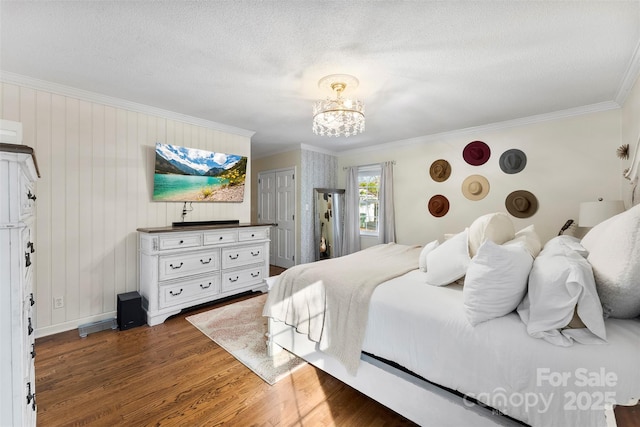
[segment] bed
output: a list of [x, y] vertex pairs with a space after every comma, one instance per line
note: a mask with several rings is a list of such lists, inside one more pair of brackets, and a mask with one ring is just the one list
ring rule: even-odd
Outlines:
[[[480, 234], [472, 226], [456, 238], [472, 249], [468, 255], [469, 263], [460, 262], [456, 267], [463, 271], [464, 285], [447, 272], [442, 279], [447, 285], [435, 286], [429, 268], [421, 268], [428, 244], [417, 252], [406, 250], [414, 265], [408, 272], [401, 269], [374, 286], [366, 302], [366, 327], [358, 344], [358, 362], [355, 368], [328, 347], [321, 337], [309, 337], [309, 331], [271, 310], [284, 278], [270, 278], [272, 289], [264, 312], [269, 318], [269, 345], [274, 349], [285, 348], [420, 425], [462, 425], [601, 426], [612, 425], [611, 407], [636, 401], [640, 395], [640, 317], [628, 307], [640, 309], [640, 284], [638, 280], [639, 236], [636, 231], [629, 233], [629, 223], [640, 228], [640, 207], [636, 207], [594, 229], [580, 242], [575, 239], [553, 239], [540, 249], [529, 239], [532, 229], [500, 235], [484, 218]], [[531, 255], [529, 267], [522, 251], [518, 252], [523, 262], [524, 294], [510, 290], [511, 309], [483, 319], [484, 302], [479, 313], [471, 311], [474, 279], [483, 254], [498, 265], [501, 261], [497, 251], [517, 251], [508, 245], [515, 240]], [[305, 271], [307, 281], [318, 288], [333, 267], [329, 260], [295, 268], [289, 280], [304, 282], [296, 270]], [[631, 285], [622, 289], [626, 306], [617, 302], [606, 282], [613, 277], [610, 266], [622, 258], [632, 259], [631, 263], [623, 263], [622, 281]], [[592, 285], [575, 286], [575, 262], [591, 275]], [[554, 300], [553, 310], [543, 309], [545, 328], [536, 328], [540, 301]], [[513, 282], [518, 266], [511, 258], [504, 258], [508, 281]], [[558, 262], [569, 264], [570, 275], [547, 274], [555, 271]], [[603, 297], [596, 308], [593, 302], [596, 287]], [[558, 286], [546, 290], [559, 277], [565, 286]], [[572, 328], [567, 325], [576, 320], [584, 321]], [[610, 248], [601, 239], [616, 243]], [[322, 322], [336, 322], [329, 315]], [[449, 264], [457, 264], [447, 252]], [[494, 274], [491, 283], [501, 282]], [[567, 326], [556, 329], [554, 322]], [[350, 255], [340, 262], [347, 265]], [[474, 239], [483, 243], [473, 247]], [[604, 259], [606, 267], [598, 268]], [[322, 291], [330, 293], [331, 285]]]

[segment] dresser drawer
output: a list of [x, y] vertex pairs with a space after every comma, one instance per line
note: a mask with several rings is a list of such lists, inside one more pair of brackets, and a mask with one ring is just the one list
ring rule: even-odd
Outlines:
[[261, 228], [257, 229], [251, 228], [246, 229], [239, 229], [239, 241], [243, 242], [248, 241], [264, 240], [269, 238], [269, 228]]
[[182, 303], [207, 298], [210, 296], [220, 293], [220, 274], [217, 272], [207, 277], [184, 281], [177, 283], [160, 286], [160, 308], [164, 308], [182, 304]]
[[259, 282], [266, 277], [264, 266], [260, 265], [255, 267], [241, 270], [238, 271], [226, 272], [222, 274], [222, 292], [230, 291], [236, 289], [249, 285], [249, 284]]
[[203, 233], [203, 245], [211, 245], [228, 243], [232, 243], [238, 241], [238, 234], [236, 230], [230, 231], [222, 231], [217, 231], [207, 232]]
[[174, 235], [160, 235], [158, 239], [159, 239], [159, 250], [168, 250], [201, 246], [202, 242], [201, 234], [176, 234]]
[[219, 263], [220, 249], [210, 249], [212, 250], [161, 256], [159, 258], [159, 274], [158, 276], [160, 281], [178, 278], [203, 273], [215, 271], [219, 269]]
[[257, 245], [240, 247], [230, 248], [223, 248], [222, 253], [222, 268], [226, 269], [265, 261], [265, 245], [263, 244]]

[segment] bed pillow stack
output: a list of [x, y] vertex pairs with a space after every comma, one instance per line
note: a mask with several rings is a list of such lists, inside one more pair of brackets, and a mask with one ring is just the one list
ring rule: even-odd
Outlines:
[[593, 269], [597, 290], [607, 316], [618, 318], [632, 318], [640, 316], [640, 205], [636, 205], [628, 210], [609, 219], [593, 227], [582, 239], [582, 243], [589, 253], [587, 258]]
[[[576, 238], [562, 235], [551, 239], [545, 246], [533, 263], [528, 282], [528, 292], [517, 309], [519, 316], [526, 325], [528, 334], [533, 337], [540, 338], [558, 346], [571, 346], [574, 340], [584, 344], [597, 344], [606, 342], [606, 334], [602, 309], [596, 288], [593, 272], [591, 266], [585, 257], [588, 253]], [[574, 318], [576, 312], [584, 326], [577, 329], [566, 328]]]

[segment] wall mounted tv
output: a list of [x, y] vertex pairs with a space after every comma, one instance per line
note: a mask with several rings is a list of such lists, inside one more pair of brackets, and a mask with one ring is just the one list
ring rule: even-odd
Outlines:
[[247, 162], [247, 157], [237, 155], [214, 152], [168, 144], [156, 143], [153, 200], [158, 201], [193, 202], [243, 202]]

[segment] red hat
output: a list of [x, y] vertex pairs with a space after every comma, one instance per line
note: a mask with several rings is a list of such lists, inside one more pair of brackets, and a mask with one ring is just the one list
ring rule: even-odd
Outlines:
[[473, 141], [466, 145], [463, 151], [463, 157], [465, 161], [469, 164], [474, 166], [478, 166], [483, 164], [487, 162], [490, 157], [491, 153], [489, 146], [485, 143], [481, 141]]

